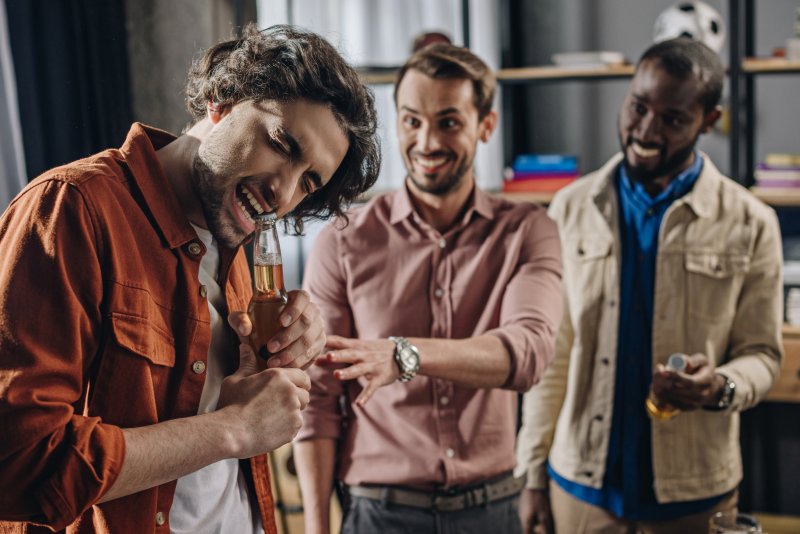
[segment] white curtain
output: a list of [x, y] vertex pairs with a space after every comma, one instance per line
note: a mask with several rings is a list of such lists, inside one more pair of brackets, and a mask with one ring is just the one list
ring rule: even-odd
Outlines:
[[21, 131], [17, 100], [16, 84], [10, 47], [5, 2], [0, 2], [0, 140], [0, 210], [4, 210], [8, 204], [27, 182]]

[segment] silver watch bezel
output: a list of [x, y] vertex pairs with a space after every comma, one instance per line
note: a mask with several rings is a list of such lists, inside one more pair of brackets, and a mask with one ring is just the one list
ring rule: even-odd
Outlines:
[[[409, 342], [406, 338], [399, 336], [390, 336], [389, 339], [395, 343], [394, 358], [400, 372], [399, 381], [403, 382], [407, 382], [415, 377], [419, 369], [420, 355], [418, 348]], [[406, 358], [403, 353], [411, 354], [414, 359], [414, 363], [409, 365]]]

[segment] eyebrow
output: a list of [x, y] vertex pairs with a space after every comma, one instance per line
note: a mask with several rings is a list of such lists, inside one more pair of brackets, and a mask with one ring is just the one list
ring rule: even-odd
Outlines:
[[[671, 113], [677, 115], [687, 116], [689, 115], [685, 109], [680, 108], [676, 108], [667, 108], [666, 112]], [[639, 102], [650, 104], [650, 100], [643, 95], [634, 94], [632, 94], [633, 99]]]
[[[449, 107], [436, 112], [436, 116], [443, 116], [455, 113], [455, 114], [462, 115], [461, 111], [457, 108], [453, 107]], [[414, 114], [421, 114], [419, 111], [405, 105], [404, 105], [399, 108]]]

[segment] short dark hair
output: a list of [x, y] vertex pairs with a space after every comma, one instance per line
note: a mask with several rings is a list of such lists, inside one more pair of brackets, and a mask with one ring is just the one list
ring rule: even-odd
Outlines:
[[251, 23], [245, 27], [241, 38], [220, 43], [207, 50], [191, 67], [186, 88], [187, 108], [196, 122], [205, 117], [208, 102], [230, 104], [246, 100], [267, 100], [288, 101], [303, 99], [327, 105], [349, 139], [349, 147], [343, 161], [328, 184], [304, 199], [289, 216], [296, 232], [302, 233], [304, 220], [312, 218], [325, 219], [333, 215], [342, 216], [349, 203], [371, 187], [377, 178], [381, 159], [379, 142], [376, 135], [377, 121], [373, 94], [364, 84], [357, 73], [325, 39], [309, 31], [286, 25], [279, 25], [260, 31]]
[[491, 110], [497, 83], [494, 72], [487, 66], [485, 62], [466, 48], [444, 43], [436, 43], [427, 46], [415, 52], [400, 69], [398, 73], [394, 91], [394, 100], [397, 105], [397, 89], [408, 70], [414, 69], [434, 79], [466, 79], [471, 81], [473, 85], [473, 100], [478, 112], [479, 119], [483, 119]]
[[684, 80], [693, 75], [703, 84], [703, 90], [700, 96], [700, 102], [706, 114], [711, 111], [720, 103], [723, 87], [725, 71], [719, 56], [707, 46], [700, 41], [686, 37], [679, 37], [656, 43], [647, 49], [642, 55], [637, 63], [637, 70], [644, 61], [655, 61], [672, 76]]

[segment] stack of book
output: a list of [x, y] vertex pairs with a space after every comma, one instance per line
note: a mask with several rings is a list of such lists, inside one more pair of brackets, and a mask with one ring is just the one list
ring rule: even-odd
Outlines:
[[800, 188], [800, 154], [772, 153], [768, 153], [765, 157], [763, 162], [757, 165], [755, 172], [756, 186], [763, 188], [779, 189]]
[[578, 161], [576, 156], [555, 154], [523, 154], [516, 157], [511, 168], [506, 168], [502, 191], [507, 193], [512, 192], [555, 192], [579, 177]]

